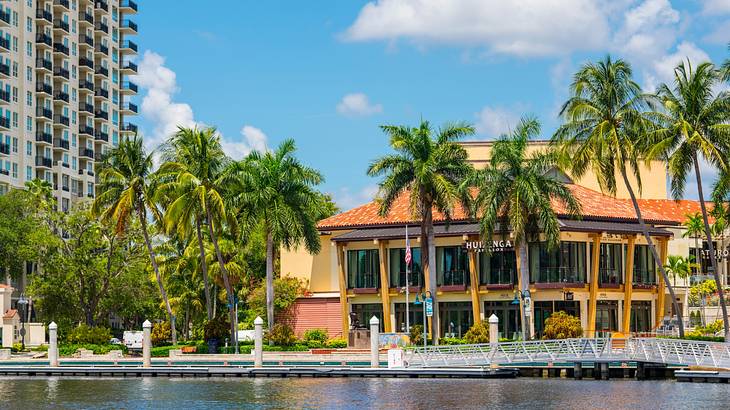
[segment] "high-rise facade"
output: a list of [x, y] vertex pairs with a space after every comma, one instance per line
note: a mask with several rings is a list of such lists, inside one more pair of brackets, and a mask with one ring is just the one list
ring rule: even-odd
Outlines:
[[38, 177], [52, 183], [59, 209], [66, 210], [78, 199], [94, 196], [96, 179], [95, 165], [106, 151], [118, 143], [123, 135], [137, 132], [137, 126], [128, 120], [139, 110], [132, 100], [138, 87], [128, 77], [137, 73], [137, 67], [132, 61], [137, 52], [137, 45], [130, 38], [138, 32], [134, 17], [137, 11], [137, 3], [130, 0], [0, 0], [0, 195], [12, 187], [23, 187], [25, 182]]

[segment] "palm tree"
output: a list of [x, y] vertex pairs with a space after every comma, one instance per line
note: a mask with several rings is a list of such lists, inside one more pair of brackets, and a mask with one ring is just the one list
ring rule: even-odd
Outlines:
[[617, 191], [616, 174], [620, 175], [631, 199], [640, 227], [669, 291], [674, 308], [678, 318], [680, 335], [684, 336], [684, 328], [680, 310], [673, 289], [642, 215], [635, 192], [628, 175], [629, 170], [637, 182], [637, 188], [641, 191], [640, 159], [645, 154], [644, 133], [652, 124], [642, 112], [648, 103], [639, 86], [632, 78], [632, 70], [629, 64], [621, 59], [614, 60], [608, 55], [603, 61], [584, 64], [575, 75], [571, 88], [571, 96], [559, 113], [566, 119], [553, 136], [552, 143], [559, 151], [572, 176], [580, 178], [590, 169], [595, 173], [602, 191], [615, 196]]
[[[658, 96], [663, 103], [665, 112], [660, 116], [664, 127], [657, 132], [657, 141], [652, 150], [651, 156], [668, 158], [668, 167], [671, 180], [672, 193], [675, 199], [682, 198], [688, 174], [694, 169], [703, 223], [704, 233], [708, 246], [710, 262], [718, 289], [722, 289], [703, 190], [700, 159], [723, 171], [728, 169], [726, 157], [730, 151], [730, 95], [724, 92], [716, 94], [714, 88], [721, 80], [720, 73], [711, 62], [700, 63], [694, 70], [691, 64], [682, 62], [675, 68], [673, 85], [661, 84], [658, 89]], [[730, 341], [730, 328], [728, 324], [727, 309], [722, 292], [720, 292], [720, 301], [726, 337]]]
[[[324, 211], [325, 204], [322, 195], [313, 188], [323, 182], [323, 177], [318, 171], [303, 164], [295, 157], [295, 142], [288, 138], [274, 151], [260, 152], [254, 151], [241, 161], [232, 164], [223, 180], [232, 192], [231, 200], [238, 210], [237, 218], [241, 226], [251, 228], [262, 225], [266, 236], [266, 281], [267, 321], [270, 330], [274, 323], [274, 267], [275, 253], [278, 246], [282, 245], [288, 249], [303, 244], [306, 250], [311, 253], [319, 252], [321, 245], [316, 223], [318, 218]], [[243, 229], [246, 233], [251, 229]]]
[[211, 320], [213, 316], [212, 302], [208, 274], [208, 266], [205, 251], [202, 226], [207, 226], [207, 204], [219, 201], [215, 181], [228, 161], [215, 131], [211, 128], [200, 129], [180, 127], [177, 131], [163, 147], [163, 163], [158, 174], [170, 176], [169, 183], [161, 185], [159, 191], [161, 196], [170, 198], [166, 211], [164, 221], [168, 232], [175, 229], [181, 237], [190, 237], [194, 227], [197, 241], [205, 295], [207, 319]]
[[161, 215], [154, 202], [154, 189], [150, 182], [153, 164], [152, 154], [145, 151], [142, 137], [136, 136], [122, 139], [117, 147], [113, 148], [104, 158], [101, 164], [101, 170], [99, 174], [100, 182], [92, 209], [93, 213], [100, 216], [102, 220], [113, 222], [116, 233], [123, 233], [130, 223], [135, 213], [140, 222], [145, 242], [161, 295], [170, 321], [173, 345], [177, 340], [175, 325], [175, 319], [162, 279], [155, 252], [150, 238], [148, 224], [148, 211], [156, 221], [161, 221]]
[[[510, 135], [503, 135], [493, 146], [488, 167], [474, 174], [478, 192], [474, 200], [473, 215], [481, 215], [480, 228], [482, 237], [489, 241], [498, 222], [502, 221], [510, 225], [519, 256], [519, 268], [521, 291], [527, 290], [529, 285], [528, 236], [542, 231], [545, 235], [548, 248], [553, 249], [560, 244], [560, 232], [558, 218], [552, 206], [552, 200], [562, 203], [570, 214], [577, 217], [580, 213], [580, 205], [568, 187], [550, 172], [558, 167], [557, 156], [552, 152], [543, 152], [527, 153], [528, 140], [540, 135], [540, 124], [535, 118], [527, 117], [522, 119]], [[529, 328], [523, 316], [522, 329], [525, 339], [529, 339]]]
[[687, 282], [687, 278], [691, 275], [691, 270], [697, 266], [694, 262], [694, 258], [691, 254], [687, 258], [677, 255], [669, 255], [665, 268], [668, 273], [672, 274], [672, 275], [676, 284], [677, 277], [685, 279], [685, 287]]
[[387, 125], [380, 128], [390, 137], [390, 146], [397, 152], [379, 158], [371, 163], [367, 172], [369, 176], [383, 178], [379, 185], [380, 216], [386, 216], [398, 197], [404, 194], [409, 196], [410, 208], [414, 218], [421, 221], [421, 264], [424, 274], [428, 271], [427, 284], [433, 299], [434, 312], [431, 331], [434, 342], [438, 343], [439, 325], [438, 303], [436, 301], [436, 266], [435, 243], [433, 224], [433, 211], [435, 207], [449, 221], [457, 203], [467, 204], [469, 198], [461, 188], [465, 179], [472, 173], [473, 168], [467, 161], [467, 152], [455, 142], [465, 136], [474, 134], [474, 128], [470, 125], [463, 123], [446, 124], [442, 129], [434, 130], [428, 121], [422, 121], [418, 127], [396, 126]]
[[[697, 212], [698, 213], [686, 215], [686, 220], [682, 224], [685, 228], [685, 232], [681, 233], [683, 238], [694, 238], [695, 246], [695, 260], [700, 260], [701, 256], [701, 249], [699, 245], [699, 239], [703, 232], [704, 228], [704, 224], [701, 213]], [[699, 270], [699, 264], [695, 267]]]

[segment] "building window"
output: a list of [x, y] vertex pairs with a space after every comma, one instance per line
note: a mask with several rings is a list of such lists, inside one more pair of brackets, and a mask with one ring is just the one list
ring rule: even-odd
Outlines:
[[32, 106], [33, 102], [33, 97], [32, 92], [28, 91], [27, 90], [26, 97], [26, 103], [28, 106]]
[[33, 47], [31, 42], [29, 40], [26, 45], [27, 48], [26, 51], [28, 57], [32, 57], [33, 55]]
[[31, 156], [32, 156], [33, 150], [33, 145], [31, 141], [26, 141], [26, 155]]
[[31, 18], [32, 17], [27, 17], [26, 22], [26, 28], [28, 32], [32, 32], [33, 30], [33, 22]]
[[652, 253], [648, 245], [635, 245], [634, 250], [633, 273], [633, 284], [656, 284], [656, 264]]
[[[406, 314], [406, 307], [405, 303], [394, 303], [394, 311], [396, 322], [396, 327], [398, 331], [402, 332], [407, 333], [405, 316]], [[409, 323], [410, 326], [420, 325], [423, 326], [423, 311], [421, 307], [411, 304], [408, 309]]]
[[378, 250], [348, 250], [348, 287], [353, 289], [364, 288], [379, 288], [379, 257]]
[[17, 179], [18, 177], [18, 164], [14, 162], [12, 164], [12, 177], [13, 179]]
[[547, 243], [543, 242], [532, 243], [529, 245], [530, 279], [532, 283], [586, 283], [586, 244], [583, 242], [576, 242], [562, 241], [556, 249], [552, 250], [548, 250]]
[[33, 178], [33, 168], [30, 166], [26, 166], [26, 180], [32, 180]]
[[17, 137], [13, 137], [12, 140], [12, 152], [14, 153], [18, 153], [18, 139]]
[[580, 301], [562, 301], [558, 300], [556, 301], [534, 301], [534, 323], [536, 336], [541, 338], [544, 331], [545, 322], [553, 313], [562, 311], [577, 318], [580, 318]]
[[[521, 327], [519, 319], [519, 305], [513, 304], [509, 301], [486, 301], [484, 304], [485, 317], [490, 317], [493, 313], [499, 318], [498, 327], [500, 333], [499, 337], [514, 340], [518, 340]], [[537, 310], [537, 302], [535, 302], [535, 310]], [[537, 327], [537, 320], [536, 322], [536, 329]]]
[[[390, 249], [389, 258], [389, 264], [390, 286], [399, 288], [406, 286], [406, 274], [405, 251], [404, 247], [399, 249]], [[411, 248], [412, 259], [408, 279], [411, 286], [423, 286], [423, 279], [421, 263], [421, 255], [420, 248]]]
[[28, 82], [32, 82], [33, 80], [33, 72], [32, 67], [28, 66], [27, 65], [26, 76]]
[[468, 255], [466, 249], [461, 246], [453, 246], [451, 247], [436, 247], [437, 280], [438, 286], [462, 286], [468, 284], [469, 279], [468, 262]]
[[631, 321], [630, 330], [633, 332], [648, 332], [652, 329], [651, 314], [651, 301], [631, 301]]
[[[621, 244], [611, 243], [600, 243], [599, 270], [599, 284], [604, 285], [618, 285], [623, 283], [622, 274], [623, 276], [623, 264], [622, 266], [623, 247]], [[593, 244], [591, 244], [590, 249], [591, 255], [593, 251]]]
[[26, 129], [28, 132], [32, 132], [33, 130], [33, 118], [29, 116], [27, 116], [26, 121]]
[[487, 285], [509, 285], [516, 284], [516, 255], [514, 249], [508, 249], [500, 251], [494, 251], [490, 254], [483, 252], [479, 253], [479, 263], [480, 283]]
[[369, 329], [369, 325], [370, 319], [374, 316], [378, 318], [380, 323], [380, 331], [383, 331], [384, 327], [382, 303], [372, 303], [370, 304], [351, 304], [351, 311], [359, 324], [359, 327], [355, 322], [351, 323], [351, 326], [360, 328]]
[[440, 302], [439, 305], [440, 322], [441, 326], [440, 333], [442, 337], [451, 337], [462, 338], [471, 326], [473, 321], [473, 312], [471, 302]]
[[[604, 300], [598, 300], [596, 306], [596, 330], [605, 334], [619, 330], [618, 329], [618, 321], [617, 317], [618, 309], [618, 302], [614, 300], [610, 301]], [[598, 334], [597, 337], [601, 337]]]

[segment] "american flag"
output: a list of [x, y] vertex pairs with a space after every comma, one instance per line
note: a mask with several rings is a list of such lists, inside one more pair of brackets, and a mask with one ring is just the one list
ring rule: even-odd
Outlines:
[[408, 228], [406, 225], [406, 243], [405, 258], [405, 262], [407, 266], [410, 266], [412, 260], [412, 256], [410, 242], [408, 235]]

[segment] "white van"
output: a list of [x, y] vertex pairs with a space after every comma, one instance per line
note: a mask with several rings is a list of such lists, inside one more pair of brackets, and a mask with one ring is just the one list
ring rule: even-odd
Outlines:
[[143, 331], [124, 331], [123, 336], [123, 341], [128, 350], [141, 350], [143, 347]]

